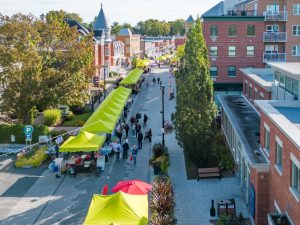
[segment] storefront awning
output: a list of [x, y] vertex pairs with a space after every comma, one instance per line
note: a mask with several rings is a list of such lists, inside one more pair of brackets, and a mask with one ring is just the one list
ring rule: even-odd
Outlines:
[[141, 69], [135, 68], [137, 69], [132, 70], [120, 83], [122, 85], [132, 85], [136, 84], [143, 73], [144, 71]]

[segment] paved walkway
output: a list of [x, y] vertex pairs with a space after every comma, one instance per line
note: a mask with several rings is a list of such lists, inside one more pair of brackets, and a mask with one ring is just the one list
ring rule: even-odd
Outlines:
[[[43, 174], [19, 176], [17, 173], [24, 173], [27, 171], [21, 170], [14, 170], [6, 173], [4, 177], [1, 172], [0, 188], [3, 183], [6, 188], [0, 189], [0, 225], [10, 224], [15, 225], [39, 224], [37, 225], [52, 224], [60, 224], [73, 225], [82, 224], [85, 218], [91, 200], [94, 193], [99, 193], [104, 184], [108, 184], [110, 189], [120, 180], [131, 179], [139, 179], [150, 182], [153, 178], [153, 172], [148, 163], [151, 153], [151, 144], [145, 141], [142, 149], [138, 155], [136, 167], [129, 161], [118, 160], [113, 157], [106, 165], [105, 171], [98, 177], [93, 174], [78, 174], [75, 178], [67, 176], [63, 176], [59, 179], [55, 178], [54, 174], [46, 170]], [[221, 181], [216, 179], [196, 181], [186, 181], [184, 162], [182, 151], [177, 145], [174, 134], [166, 135], [166, 143], [170, 150], [171, 164], [169, 173], [174, 184], [176, 201], [176, 215], [179, 225], [204, 225], [208, 224], [209, 216], [210, 200], [214, 199], [235, 198], [237, 202], [237, 212], [242, 211], [244, 216], [247, 216], [245, 204], [241, 197], [241, 192], [235, 178], [222, 179]], [[156, 86], [143, 87], [142, 91], [137, 97], [132, 108], [132, 116], [138, 112], [149, 115], [148, 127], [143, 128], [143, 132], [150, 127], [153, 129], [153, 143], [161, 141], [161, 92], [159, 87], [156, 83]], [[168, 100], [168, 90], [170, 75], [167, 70], [160, 70], [161, 73], [154, 74], [155, 77], [159, 76], [166, 88], [165, 97], [165, 119], [170, 121], [171, 113], [175, 108], [175, 100]], [[129, 141], [131, 146], [136, 143], [135, 138], [130, 137]], [[28, 182], [36, 182], [29, 186], [23, 186], [24, 181]], [[151, 84], [153, 74], [147, 77]], [[175, 83], [171, 77], [172, 85]]]

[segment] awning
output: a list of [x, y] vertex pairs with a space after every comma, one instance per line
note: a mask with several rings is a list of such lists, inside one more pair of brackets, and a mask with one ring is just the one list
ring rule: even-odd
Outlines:
[[106, 195], [108, 196], [94, 194], [89, 209], [87, 216], [83, 225], [144, 225], [148, 224], [148, 195], [132, 195], [121, 192], [117, 193], [112, 195]]
[[158, 56], [160, 57], [156, 58], [156, 60], [163, 61], [167, 59], [165, 56]]
[[141, 69], [137, 68], [133, 70], [119, 83], [122, 85], [132, 85], [136, 84], [143, 73], [144, 71]]
[[94, 134], [87, 132], [81, 132], [76, 136], [71, 136], [59, 149], [60, 152], [78, 152], [82, 151], [85, 152], [98, 151], [105, 141], [106, 137], [95, 134]]

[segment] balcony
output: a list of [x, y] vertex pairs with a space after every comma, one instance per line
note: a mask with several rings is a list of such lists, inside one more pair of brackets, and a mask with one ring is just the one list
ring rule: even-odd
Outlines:
[[273, 213], [269, 213], [268, 216], [268, 225], [292, 225], [292, 224], [289, 219], [285, 214]]
[[263, 62], [285, 62], [286, 60], [286, 53], [264, 53], [263, 56]]
[[265, 21], [287, 21], [288, 14], [287, 11], [267, 11], [265, 12], [264, 13], [265, 17]]
[[287, 32], [264, 32], [263, 39], [264, 42], [287, 42]]

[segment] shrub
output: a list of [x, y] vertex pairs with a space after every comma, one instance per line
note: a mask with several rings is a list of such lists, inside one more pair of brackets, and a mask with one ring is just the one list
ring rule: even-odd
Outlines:
[[[23, 125], [14, 125], [2, 124], [4, 125], [0, 125], [0, 143], [11, 143], [11, 135], [14, 135], [16, 140], [15, 143], [20, 144], [25, 144], [25, 136], [24, 131], [23, 131], [25, 126]], [[45, 135], [49, 133], [49, 130], [47, 126], [43, 125], [39, 126], [33, 126], [34, 129], [32, 135], [32, 143], [34, 143], [38, 142], [38, 139], [40, 135]]]
[[44, 111], [44, 121], [45, 121], [44, 123], [49, 126], [55, 125], [60, 121], [61, 117], [61, 111], [58, 109], [49, 109]]
[[74, 117], [74, 115], [72, 111], [69, 111], [65, 119], [67, 121], [69, 121], [73, 119]]
[[155, 165], [155, 164], [159, 166], [161, 170], [161, 171], [163, 174], [167, 174], [169, 166], [170, 166], [169, 156], [168, 154], [164, 154], [158, 157], [153, 161], [153, 165]]
[[235, 215], [229, 215], [223, 214], [219, 217], [218, 221], [218, 225], [242, 225], [242, 221]]
[[175, 220], [174, 215], [174, 206], [175, 208], [174, 194], [172, 184], [169, 178], [167, 177], [158, 177], [154, 182], [152, 188], [152, 197], [150, 207], [152, 214], [151, 218], [150, 219], [150, 224], [153, 225], [168, 225], [172, 224]]
[[44, 152], [48, 149], [47, 148], [46, 146], [42, 146], [44, 147], [36, 148], [30, 153], [28, 154], [21, 154], [17, 159], [15, 163], [15, 165], [17, 168], [24, 167], [37, 167], [41, 165], [47, 158], [47, 156]]
[[234, 171], [235, 167], [235, 163], [233, 158], [230, 152], [227, 148], [226, 145], [216, 145], [216, 153], [219, 161], [219, 165], [220, 169], [224, 169], [228, 171]]
[[70, 110], [75, 114], [80, 114], [84, 113], [85, 109], [84, 106], [80, 105], [73, 105], [75, 106], [70, 106]]
[[164, 153], [164, 149], [161, 143], [157, 143], [153, 145], [153, 159], [155, 159], [160, 156]]

